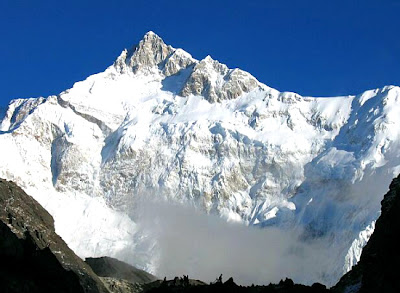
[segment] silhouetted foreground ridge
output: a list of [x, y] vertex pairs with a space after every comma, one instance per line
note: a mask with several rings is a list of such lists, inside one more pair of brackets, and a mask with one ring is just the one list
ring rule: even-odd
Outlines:
[[400, 234], [400, 174], [397, 178], [393, 179], [389, 190], [384, 197], [381, 204], [381, 214], [376, 223], [375, 230], [368, 243], [364, 248], [359, 262], [350, 272], [343, 276], [337, 285], [333, 288], [335, 292], [345, 292], [349, 293], [356, 292], [400, 292], [400, 284], [399, 269], [400, 259], [398, 237]]
[[54, 221], [51, 215], [37, 202], [14, 183], [0, 179], [0, 289], [0, 293], [13, 292], [20, 293], [27, 292], [31, 293], [40, 292], [69, 292], [73, 293], [84, 292], [96, 293], [101, 292], [108, 292], [102, 282], [93, 272], [90, 267], [79, 258], [55, 232]]

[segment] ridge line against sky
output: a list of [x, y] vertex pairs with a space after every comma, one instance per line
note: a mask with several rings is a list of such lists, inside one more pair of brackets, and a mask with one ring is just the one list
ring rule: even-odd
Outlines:
[[45, 96], [57, 94], [90, 75], [103, 71], [111, 64], [124, 48], [129, 48], [140, 40], [147, 31], [152, 30], [171, 46], [184, 49], [197, 59], [201, 59], [208, 55], [232, 68], [239, 68], [249, 72], [261, 82], [280, 91], [293, 91], [306, 96], [329, 96], [357, 94], [369, 89], [391, 85], [400, 85], [400, 39], [397, 32], [400, 27], [400, 0], [360, 1], [348, 0], [328, 1], [272, 1], [180, 1], [80, 1], [72, 0], [67, 2], [17, 0], [0, 2], [0, 78], [2, 85], [0, 89], [0, 107], [5, 105], [13, 98]]

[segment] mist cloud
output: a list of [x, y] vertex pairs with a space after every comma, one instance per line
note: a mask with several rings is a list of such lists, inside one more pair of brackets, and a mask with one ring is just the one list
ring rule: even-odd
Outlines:
[[[166, 277], [171, 278], [188, 274], [190, 278], [198, 279], [209, 282], [214, 280], [222, 273], [224, 278], [233, 277], [236, 282], [243, 285], [276, 283], [288, 276], [298, 282], [309, 284], [316, 281], [321, 281], [322, 274], [327, 271], [329, 265], [327, 260], [328, 252], [323, 245], [323, 241], [316, 241], [305, 243], [299, 240], [300, 231], [290, 230], [283, 231], [272, 228], [261, 228], [250, 227], [237, 223], [228, 223], [224, 220], [214, 215], [208, 215], [188, 205], [144, 201], [137, 207], [135, 216], [141, 236], [139, 246], [143, 249], [147, 245], [147, 257], [150, 257], [154, 273], [161, 278]], [[141, 250], [136, 247], [136, 251]]]

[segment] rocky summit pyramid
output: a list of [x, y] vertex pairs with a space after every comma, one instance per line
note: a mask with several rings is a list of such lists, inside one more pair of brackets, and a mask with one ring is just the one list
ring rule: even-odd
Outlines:
[[305, 275], [306, 280], [333, 284], [358, 261], [363, 247], [373, 232], [375, 221], [379, 215], [380, 203], [389, 183], [400, 171], [400, 87], [392, 86], [367, 91], [359, 95], [323, 98], [303, 97], [295, 93], [277, 91], [260, 82], [250, 74], [239, 69], [231, 69], [208, 56], [199, 61], [183, 50], [171, 47], [151, 31], [131, 50], [124, 50], [114, 63], [103, 72], [91, 76], [58, 95], [11, 101], [0, 125], [0, 177], [14, 181], [43, 205], [54, 216], [56, 230], [80, 257], [110, 256], [132, 262], [156, 274], [161, 253], [137, 224], [137, 204], [144, 195], [156, 201], [166, 199], [179, 203], [188, 203], [210, 214], [216, 214], [229, 221], [241, 222], [247, 225], [301, 231], [301, 241], [319, 240], [330, 248], [328, 271]]

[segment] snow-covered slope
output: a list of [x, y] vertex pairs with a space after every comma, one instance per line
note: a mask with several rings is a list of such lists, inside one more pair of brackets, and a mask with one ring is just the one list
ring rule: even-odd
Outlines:
[[[400, 87], [391, 86], [366, 92], [361, 95], [325, 98], [303, 97], [294, 93], [281, 93], [259, 82], [250, 74], [239, 69], [231, 69], [208, 56], [199, 62], [184, 51], [168, 46], [155, 34], [149, 31], [133, 50], [124, 50], [114, 64], [101, 73], [90, 76], [57, 96], [11, 101], [0, 127], [0, 176], [15, 181], [47, 208], [54, 217], [57, 231], [80, 256], [110, 255], [116, 257], [129, 246], [139, 245], [142, 233], [135, 233], [135, 204], [143, 196], [190, 203], [210, 213], [215, 213], [228, 220], [265, 227], [301, 229], [304, 240], [324, 238], [331, 247], [333, 272], [322, 272], [317, 281], [333, 283], [358, 260], [361, 249], [370, 234], [378, 214], [380, 201], [391, 179], [400, 172]], [[137, 265], [156, 271], [156, 260], [148, 255]]]

